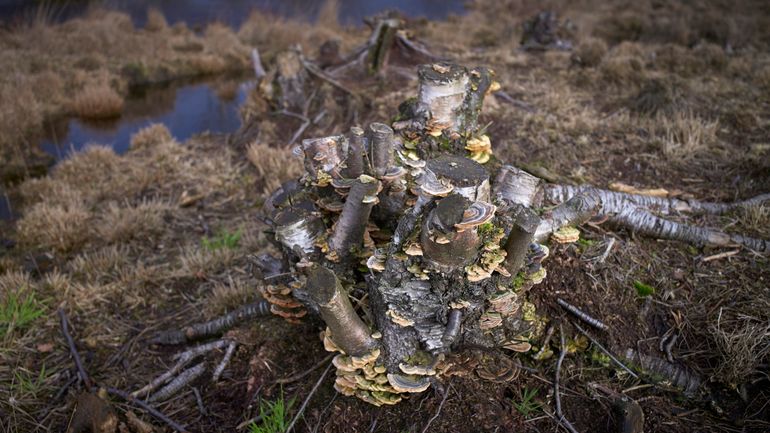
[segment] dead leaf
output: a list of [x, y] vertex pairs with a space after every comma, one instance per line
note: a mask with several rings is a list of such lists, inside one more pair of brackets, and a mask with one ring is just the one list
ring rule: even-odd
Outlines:
[[69, 428], [66, 433], [79, 433], [87, 431], [94, 433], [113, 433], [117, 430], [118, 421], [116, 416], [108, 403], [95, 395], [88, 393], [82, 393], [78, 398], [76, 408]]
[[41, 343], [36, 346], [37, 351], [41, 353], [48, 353], [53, 351], [54, 345], [54, 344], [49, 342], [47, 343]]

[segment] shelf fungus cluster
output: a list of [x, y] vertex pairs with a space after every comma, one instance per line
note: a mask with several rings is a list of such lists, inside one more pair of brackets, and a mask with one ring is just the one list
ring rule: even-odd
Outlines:
[[[275, 313], [293, 322], [310, 310], [327, 324], [322, 336], [326, 350], [338, 353], [333, 360], [337, 373], [335, 388], [344, 395], [355, 396], [374, 405], [395, 404], [412, 393], [423, 392], [447, 370], [464, 346], [496, 351], [529, 352], [545, 325], [527, 298], [528, 289], [546, 278], [542, 262], [548, 255], [548, 248], [540, 244], [551, 236], [558, 242], [575, 241], [580, 232], [563, 228], [574, 222], [573, 213], [591, 214], [597, 204], [579, 195], [564, 209], [554, 209], [544, 219], [536, 211], [543, 194], [536, 179], [512, 166], [503, 165], [493, 157], [490, 138], [478, 129], [478, 118], [485, 95], [497, 86], [491, 70], [438, 63], [420, 66], [418, 97], [403, 103], [393, 124], [375, 123], [333, 136], [304, 140], [295, 152], [304, 159], [305, 173], [301, 179], [285, 183], [266, 200], [264, 210], [271, 227], [271, 238], [284, 254], [267, 274], [263, 296], [273, 305]], [[476, 370], [479, 377], [515, 378], [516, 363], [500, 371], [488, 367]]]

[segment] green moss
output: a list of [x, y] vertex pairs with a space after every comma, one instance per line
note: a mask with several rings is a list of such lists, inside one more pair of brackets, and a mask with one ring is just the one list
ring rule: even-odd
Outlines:
[[647, 297], [655, 293], [655, 288], [651, 286], [640, 281], [636, 280], [633, 284], [637, 292], [640, 297]]

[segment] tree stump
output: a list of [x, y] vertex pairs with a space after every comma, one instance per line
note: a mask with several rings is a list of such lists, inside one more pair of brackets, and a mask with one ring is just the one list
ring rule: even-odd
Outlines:
[[[616, 196], [594, 189], [573, 190], [560, 186], [544, 186], [537, 177], [493, 159], [489, 137], [478, 129], [478, 117], [485, 94], [496, 87], [491, 70], [441, 63], [419, 66], [419, 96], [403, 104], [393, 127], [380, 123], [351, 128], [347, 134], [304, 140], [299, 149], [304, 156], [306, 172], [301, 179], [284, 184], [266, 201], [264, 210], [271, 227], [271, 237], [282, 252], [280, 271], [292, 275], [268, 292], [293, 296], [328, 325], [322, 336], [326, 350], [338, 352], [333, 362], [337, 369], [336, 390], [377, 405], [398, 403], [404, 394], [427, 390], [433, 378], [452, 374], [458, 364], [473, 367], [480, 377], [507, 381], [516, 376], [517, 364], [502, 356], [494, 366], [468, 364], [466, 356], [457, 354], [464, 348], [494, 351], [529, 352], [544, 330], [546, 322], [527, 298], [529, 289], [547, 277], [542, 262], [549, 255], [545, 240], [562, 243], [578, 241], [579, 233], [574, 227], [602, 211], [602, 200], [609, 200], [607, 211], [621, 215], [625, 208], [640, 210], [643, 205], [680, 207], [684, 204], [629, 195]], [[763, 196], [744, 203], [721, 205], [689, 202], [691, 208], [720, 210], [768, 199]], [[731, 237], [735, 241], [767, 250], [767, 241]], [[276, 313], [295, 321], [297, 315], [276, 304]], [[560, 199], [547, 212], [541, 208], [544, 199]]]
[[[477, 131], [477, 120], [483, 98], [491, 84], [491, 71], [439, 63], [419, 67], [420, 87], [411, 118], [400, 117], [397, 131], [385, 124], [375, 122], [364, 129], [353, 127], [346, 135], [304, 140], [301, 147], [307, 173], [297, 182], [289, 182], [273, 194], [265, 206], [275, 243], [281, 248], [286, 266], [295, 278], [285, 287], [311, 311], [317, 312], [328, 326], [324, 334], [325, 348], [340, 352], [335, 359], [338, 375], [336, 389], [378, 405], [396, 403], [404, 393], [425, 391], [432, 377], [448, 369], [454, 348], [466, 346], [527, 352], [544, 325], [526, 298], [527, 290], [545, 276], [540, 262], [548, 249], [532, 243], [540, 218], [525, 204], [518, 203], [507, 190], [516, 187], [505, 181], [496, 186], [502, 166], [490, 160], [491, 149], [488, 138]], [[369, 295], [367, 301], [352, 305], [349, 294]]]

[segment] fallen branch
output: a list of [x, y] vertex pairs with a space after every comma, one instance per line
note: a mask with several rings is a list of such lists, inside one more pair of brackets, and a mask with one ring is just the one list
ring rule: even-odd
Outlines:
[[292, 430], [297, 421], [303, 413], [309, 402], [312, 397], [320, 386], [323, 381], [333, 365], [331, 362], [330, 362], [308, 395], [303, 402], [298, 411], [288, 426], [285, 431], [288, 433]]
[[212, 378], [212, 382], [217, 382], [226, 367], [229, 363], [234, 353], [237, 346], [237, 342], [231, 341], [226, 350], [224, 357], [215, 369]]
[[560, 353], [557, 361], [554, 382], [554, 390], [557, 420], [572, 433], [577, 433], [577, 432], [570, 422], [566, 419], [562, 412], [560, 393], [560, 372], [563, 361], [566, 354], [566, 344], [562, 325], [560, 323]]
[[271, 304], [264, 300], [242, 306], [236, 310], [225, 315], [210, 321], [191, 325], [181, 330], [170, 331], [158, 334], [150, 342], [150, 344], [158, 344], [169, 345], [178, 344], [220, 334], [241, 322], [261, 316], [271, 316], [270, 309]]
[[705, 262], [707, 262], [715, 260], [717, 260], [730, 257], [736, 255], [740, 252], [740, 249], [736, 249], [738, 250], [734, 250], [720, 253], [705, 257], [700, 261]]
[[69, 347], [70, 353], [73, 358], [75, 364], [79, 375], [85, 386], [87, 391], [92, 392], [93, 385], [83, 366], [82, 361], [76, 347], [73, 339], [69, 332], [68, 320], [66, 314], [62, 308], [58, 308], [58, 313], [61, 323], [62, 332], [66, 340]]
[[174, 356], [178, 361], [174, 366], [165, 373], [159, 376], [150, 383], [142, 388], [131, 393], [132, 397], [137, 397], [149, 394], [162, 385], [178, 373], [195, 358], [212, 350], [216, 350], [228, 344], [228, 340], [223, 339], [197, 346]]
[[144, 401], [133, 397], [124, 391], [114, 388], [107, 388], [106, 390], [109, 394], [120, 397], [129, 403], [142, 409], [143, 409], [157, 419], [163, 422], [174, 430], [180, 433], [188, 433], [187, 429], [174, 421]]
[[149, 398], [148, 401], [153, 402], [165, 401], [171, 397], [184, 387], [202, 375], [206, 371], [206, 366], [204, 362], [202, 362], [180, 373], [179, 375]]
[[558, 304], [581, 320], [590, 325], [598, 329], [606, 332], [609, 328], [606, 324], [584, 312], [575, 306], [567, 302], [560, 298], [557, 299]]
[[333, 86], [355, 98], [358, 99], [359, 95], [355, 92], [349, 89], [321, 70], [314, 64], [304, 59], [303, 58], [302, 63], [306, 70], [316, 77], [329, 83]]

